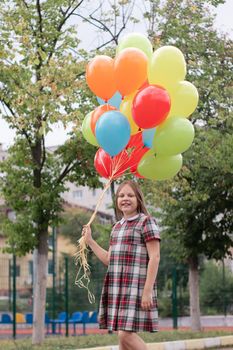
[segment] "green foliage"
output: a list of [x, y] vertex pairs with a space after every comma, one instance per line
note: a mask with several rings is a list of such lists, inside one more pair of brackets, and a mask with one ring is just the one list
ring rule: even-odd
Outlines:
[[222, 127], [228, 128], [227, 123], [232, 123], [229, 117], [232, 112], [232, 88], [231, 83], [233, 75], [232, 70], [232, 41], [229, 37], [219, 34], [216, 30], [213, 25], [214, 16], [209, 5], [210, 1], [184, 0], [175, 1], [170, 0], [164, 1], [157, 1], [157, 6], [152, 7], [147, 17], [148, 27], [153, 29], [151, 33], [149, 32], [155, 48], [165, 45], [175, 45], [183, 52], [187, 63], [187, 74], [186, 79], [194, 84], [197, 88], [199, 92], [200, 98], [197, 110], [191, 117], [193, 122], [201, 121], [206, 125], [217, 128]]
[[[232, 180], [231, 147], [232, 137], [228, 134], [223, 138], [221, 134], [217, 131], [211, 130], [207, 132], [200, 130], [197, 135], [194, 143], [190, 149], [185, 155], [183, 168], [175, 179], [167, 183], [161, 183], [156, 193], [160, 200], [159, 204], [162, 209], [160, 215], [164, 232], [171, 242], [173, 249], [171, 254], [181, 261], [186, 261], [191, 256], [196, 256], [200, 254], [204, 254], [209, 258], [221, 259], [229, 253], [233, 243], [230, 235], [232, 231]], [[201, 143], [201, 139], [206, 141]]]
[[[61, 234], [70, 239], [71, 243], [76, 245], [77, 241], [81, 236], [82, 227], [88, 222], [93, 212], [86, 212], [82, 209], [74, 209], [68, 210], [64, 213], [63, 218], [63, 223], [60, 228]], [[109, 240], [111, 229], [111, 224], [101, 224], [101, 220], [97, 216], [91, 226], [94, 239], [105, 249], [108, 249], [109, 245]]]
[[232, 272], [225, 266], [224, 268], [222, 264], [218, 265], [212, 262], [205, 263], [205, 265], [200, 277], [200, 299], [201, 303], [202, 311], [205, 315], [210, 314], [220, 314], [231, 313], [233, 306], [232, 300], [233, 280]]

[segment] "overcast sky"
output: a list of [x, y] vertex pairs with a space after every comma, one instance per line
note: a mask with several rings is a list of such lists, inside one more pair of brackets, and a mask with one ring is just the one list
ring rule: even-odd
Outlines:
[[[233, 22], [232, 18], [233, 10], [233, 0], [227, 0], [224, 5], [219, 5], [217, 11], [216, 23], [216, 27], [223, 32], [228, 32], [233, 38]], [[67, 138], [67, 132], [64, 131], [61, 124], [58, 124], [53, 127], [53, 132], [48, 133], [46, 136], [46, 146], [50, 146], [64, 143]], [[14, 131], [10, 130], [6, 122], [0, 118], [0, 142], [4, 148], [8, 147], [9, 145], [13, 143], [14, 135]], [[93, 34], [87, 37], [86, 35], [87, 31], [84, 25], [81, 33], [79, 29], [79, 34], [83, 35], [83, 40], [85, 40], [85, 48], [87, 49], [92, 46], [93, 40], [97, 40], [96, 39]]]

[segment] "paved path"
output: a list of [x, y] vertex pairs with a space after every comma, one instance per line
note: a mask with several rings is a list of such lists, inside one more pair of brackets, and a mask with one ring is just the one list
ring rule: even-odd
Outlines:
[[[216, 337], [210, 338], [194, 339], [178, 341], [174, 341], [158, 343], [152, 343], [148, 344], [148, 350], [203, 350], [209, 348], [211, 348], [216, 350], [220, 349], [223, 350], [225, 346], [226, 347], [233, 346], [233, 335], [228, 336]], [[108, 346], [106, 347], [101, 347], [85, 349], [76, 349], [79, 350], [119, 350], [119, 346]]]

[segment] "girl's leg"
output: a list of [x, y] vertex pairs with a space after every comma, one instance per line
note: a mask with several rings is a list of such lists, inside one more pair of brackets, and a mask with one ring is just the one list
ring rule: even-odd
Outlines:
[[128, 331], [120, 331], [118, 332], [119, 342], [119, 350], [147, 350], [147, 347], [145, 343], [136, 333]]

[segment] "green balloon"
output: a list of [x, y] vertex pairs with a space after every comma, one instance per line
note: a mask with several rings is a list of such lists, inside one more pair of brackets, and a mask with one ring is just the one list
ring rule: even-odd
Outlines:
[[147, 56], [149, 59], [152, 55], [153, 51], [152, 45], [149, 39], [144, 35], [140, 33], [130, 33], [122, 38], [119, 43], [117, 49], [117, 54], [123, 50], [123, 49], [132, 47], [137, 48], [144, 52]]
[[175, 117], [169, 118], [162, 124], [157, 128], [155, 133], [152, 147], [154, 151], [157, 155], [165, 156], [169, 156], [178, 154], [182, 153], [188, 149], [191, 145], [193, 141], [194, 137], [194, 128], [192, 123], [188, 119]]
[[155, 155], [152, 155], [143, 157], [138, 166], [137, 169], [140, 175], [144, 176], [146, 178], [160, 181], [169, 179], [173, 177], [178, 173], [182, 166], [182, 156], [180, 153], [179, 155], [173, 156], [163, 157]]
[[81, 130], [83, 135], [87, 142], [95, 146], [99, 146], [97, 142], [96, 138], [93, 133], [91, 129], [91, 124], [90, 126], [91, 120], [91, 118], [92, 112], [89, 112], [85, 117], [82, 124]]

